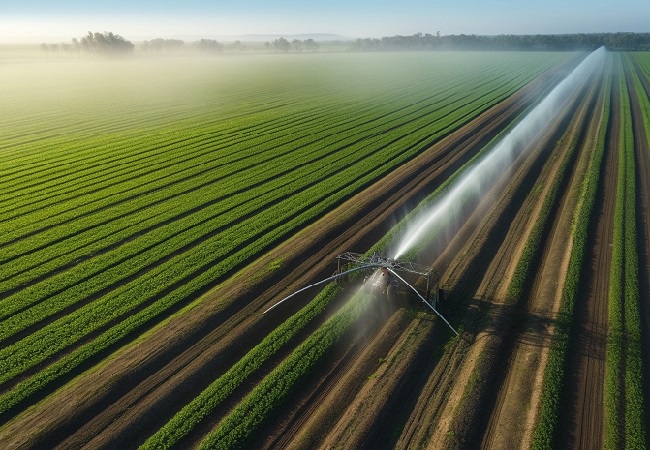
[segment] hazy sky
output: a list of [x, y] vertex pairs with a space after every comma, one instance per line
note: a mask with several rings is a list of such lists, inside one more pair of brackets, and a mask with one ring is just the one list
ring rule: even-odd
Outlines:
[[532, 34], [629, 31], [650, 32], [650, 0], [644, 0], [354, 0], [179, 0], [175, 1], [133, 0], [0, 0], [0, 42], [49, 42], [66, 41], [83, 35], [88, 31], [112, 31], [134, 41], [156, 37], [211, 37], [248, 34], [271, 34], [334, 33], [353, 38], [390, 36], [396, 34], [409, 35], [417, 32], [449, 34]]

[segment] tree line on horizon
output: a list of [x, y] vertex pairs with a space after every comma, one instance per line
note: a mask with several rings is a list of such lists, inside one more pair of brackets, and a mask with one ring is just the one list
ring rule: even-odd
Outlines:
[[[396, 35], [391, 37], [373, 38], [360, 38], [353, 41], [338, 41], [327, 43], [332, 47], [337, 47], [354, 52], [463, 50], [567, 51], [576, 50], [594, 50], [603, 46], [610, 50], [650, 50], [650, 33], [621, 32], [617, 33], [593, 33], [530, 35], [441, 35], [438, 31], [435, 35], [427, 33], [419, 33], [409, 36]], [[290, 41], [283, 37], [271, 41], [264, 42], [263, 47], [247, 45], [238, 40], [231, 43], [225, 43], [212, 39], [201, 39], [187, 45], [183, 40], [158, 38], [143, 41], [141, 48], [144, 53], [152, 54], [177, 53], [191, 50], [207, 53], [241, 52], [246, 50], [285, 53], [318, 52], [320, 43], [311, 38], [304, 40], [294, 39]], [[47, 53], [57, 53], [61, 50], [67, 53], [78, 54], [82, 53], [104, 56], [128, 55], [134, 52], [135, 45], [121, 36], [110, 32], [90, 32], [81, 38], [72, 38], [71, 43], [53, 44], [41, 43], [41, 49]]]
[[650, 33], [621, 32], [617, 33], [587, 33], [536, 35], [467, 35], [463, 34], [441, 36], [439, 32], [434, 35], [419, 33], [409, 36], [398, 35], [379, 39], [357, 39], [352, 45], [353, 51], [388, 51], [411, 50], [513, 50], [532, 51], [536, 50], [555, 51], [586, 50], [594, 50], [603, 46], [610, 50], [650, 50]]

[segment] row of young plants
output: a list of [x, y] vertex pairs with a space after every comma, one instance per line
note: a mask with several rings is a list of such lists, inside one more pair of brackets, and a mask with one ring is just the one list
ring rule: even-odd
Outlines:
[[629, 340], [635, 336], [628, 335], [628, 331], [634, 324], [628, 324], [628, 320], [634, 321], [630, 313], [632, 308], [638, 308], [638, 291], [635, 216], [634, 144], [629, 93], [625, 74], [627, 70], [620, 58], [616, 61], [619, 75], [619, 86], [621, 127], [618, 139], [619, 151], [615, 208], [613, 230], [612, 253], [608, 301], [608, 335], [606, 349], [605, 392], [605, 422], [604, 447], [610, 449], [622, 448], [632, 444], [628, 439], [634, 440], [635, 433], [631, 430], [629, 422], [636, 426], [637, 412], [628, 409], [628, 400], [634, 388], [634, 383], [628, 383], [628, 367], [634, 352], [630, 355]]
[[[627, 79], [631, 86], [626, 86], [629, 95], [625, 98], [624, 107], [629, 110], [626, 114], [629, 121], [625, 127], [625, 167], [626, 171], [624, 232], [625, 246], [624, 280], [625, 368], [625, 444], [627, 448], [644, 448], [646, 444], [645, 413], [645, 404], [643, 390], [645, 379], [642, 354], [643, 350], [640, 305], [636, 222], [636, 179], [635, 142], [632, 121], [630, 112], [632, 101], [647, 101], [643, 91], [639, 91], [640, 83], [628, 56], [625, 55], [625, 70], [629, 77]], [[644, 121], [647, 136], [649, 121]], [[632, 100], [631, 96], [635, 94], [636, 98]]]
[[550, 349], [544, 375], [538, 418], [533, 434], [532, 447], [537, 450], [555, 448], [554, 444], [561, 413], [561, 397], [566, 375], [569, 348], [573, 329], [573, 317], [576, 300], [581, 288], [581, 281], [584, 277], [583, 268], [586, 262], [588, 233], [595, 217], [594, 213], [606, 141], [606, 134], [610, 117], [611, 75], [611, 59], [607, 66], [603, 96], [603, 106], [599, 113], [601, 118], [597, 137], [594, 141], [593, 154], [580, 190], [580, 201], [571, 225], [572, 243], [571, 252], [564, 285], [558, 317], [553, 336], [553, 345]]

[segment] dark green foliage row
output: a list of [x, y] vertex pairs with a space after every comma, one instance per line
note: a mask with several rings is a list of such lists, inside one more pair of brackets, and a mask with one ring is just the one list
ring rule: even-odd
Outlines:
[[[648, 381], [644, 371], [642, 354], [643, 350], [639, 291], [636, 219], [636, 178], [635, 145], [632, 121], [629, 112], [631, 108], [631, 99], [628, 95], [623, 103], [628, 110], [628, 122], [625, 127], [625, 166], [627, 172], [625, 190], [625, 221], [624, 225], [625, 241], [625, 267], [624, 280], [625, 304], [624, 311], [625, 333], [625, 353], [626, 357], [625, 374], [625, 442], [627, 448], [644, 448], [646, 443], [646, 435], [645, 422], [646, 408], [643, 392], [643, 384]], [[650, 130], [650, 122], [644, 111], [648, 112], [649, 102], [628, 55], [625, 55], [625, 63], [634, 84], [634, 91], [642, 107], [643, 119], [647, 137]], [[628, 89], [628, 94], [632, 94], [632, 89]]]
[[[619, 60], [618, 65], [621, 75], [619, 83], [619, 91], [621, 99], [621, 134], [619, 138], [619, 153], [612, 261], [610, 276], [609, 307], [609, 331], [606, 356], [605, 405], [605, 448], [643, 448], [645, 441], [642, 358], [641, 330], [639, 306], [638, 277], [638, 258], [636, 244], [636, 209], [634, 141], [632, 125], [629, 91], [624, 73], [624, 62]], [[629, 70], [629, 59], [625, 63]]]

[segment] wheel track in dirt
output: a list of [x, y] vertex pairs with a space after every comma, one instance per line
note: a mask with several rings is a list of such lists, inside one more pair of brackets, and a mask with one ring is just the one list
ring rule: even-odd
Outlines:
[[[440, 165], [432, 166], [431, 152], [401, 171], [374, 186], [379, 194], [361, 204], [367, 206], [355, 215], [347, 214], [347, 220], [325, 232], [322, 239], [315, 242], [303, 234], [298, 238], [309, 242], [302, 253], [294, 250], [285, 254], [278, 252], [270, 255], [288, 256], [287, 265], [278, 275], [286, 279], [277, 285], [268, 279], [253, 285], [230, 286], [219, 293], [236, 298], [229, 306], [216, 305], [216, 313], [205, 306], [207, 302], [195, 308], [193, 315], [185, 315], [186, 324], [172, 318], [164, 331], [156, 330], [136, 346], [139, 356], [134, 348], [129, 348], [119, 354], [108, 364], [77, 381], [54, 401], [41, 406], [6, 431], [21, 429], [42, 429], [41, 435], [13, 434], [8, 442], [28, 442], [53, 445], [69, 438], [79, 445], [105, 432], [105, 439], [99, 438], [96, 444], [109, 445], [118, 435], [135, 445], [133, 437], [151, 432], [166, 421], [178, 407], [171, 406], [163, 413], [153, 414], [150, 407], [172, 397], [172, 405], [197, 394], [215, 375], [214, 370], [200, 371], [201, 366], [219, 370], [217, 363], [238, 358], [232, 340], [222, 351], [204, 355], [221, 337], [244, 336], [259, 322], [259, 317], [245, 321], [283, 293], [287, 293], [295, 287], [326, 273], [329, 256], [363, 242], [363, 236], [372, 236], [389, 226], [391, 216], [423, 196], [456, 169], [470, 155], [454, 153], [455, 157], [448, 155], [450, 148], [464, 143], [465, 147], [478, 146], [537, 98], [559, 78], [557, 74], [546, 77], [487, 113], [467, 127], [445, 139], [438, 147], [447, 151], [434, 152]], [[285, 310], [285, 315], [267, 320], [267, 327], [250, 334], [258, 336], [280, 323], [296, 307]], [[264, 292], [245, 309], [226, 322], [225, 318], [247, 303], [254, 291]], [[305, 262], [305, 270], [298, 274], [291, 274], [302, 254], [314, 255]], [[386, 204], [392, 206], [382, 214], [375, 212]], [[351, 226], [368, 215], [365, 225]], [[138, 419], [143, 419], [142, 428], [134, 429]], [[169, 393], [180, 386], [177, 398]], [[79, 389], [92, 394], [74, 395]], [[198, 382], [191, 388], [185, 386], [189, 381]], [[167, 383], [174, 376], [178, 377], [176, 383]], [[249, 336], [243, 344], [250, 343], [255, 340]], [[483, 129], [482, 133], [471, 132], [477, 127]], [[386, 198], [386, 191], [396, 193]], [[209, 332], [217, 326], [218, 333]], [[4, 434], [0, 441], [7, 439], [8, 434]], [[352, 203], [360, 203], [356, 196]], [[312, 252], [316, 248], [321, 248], [321, 252]], [[240, 332], [233, 332], [239, 324]], [[319, 246], [329, 240], [329, 245]]]

